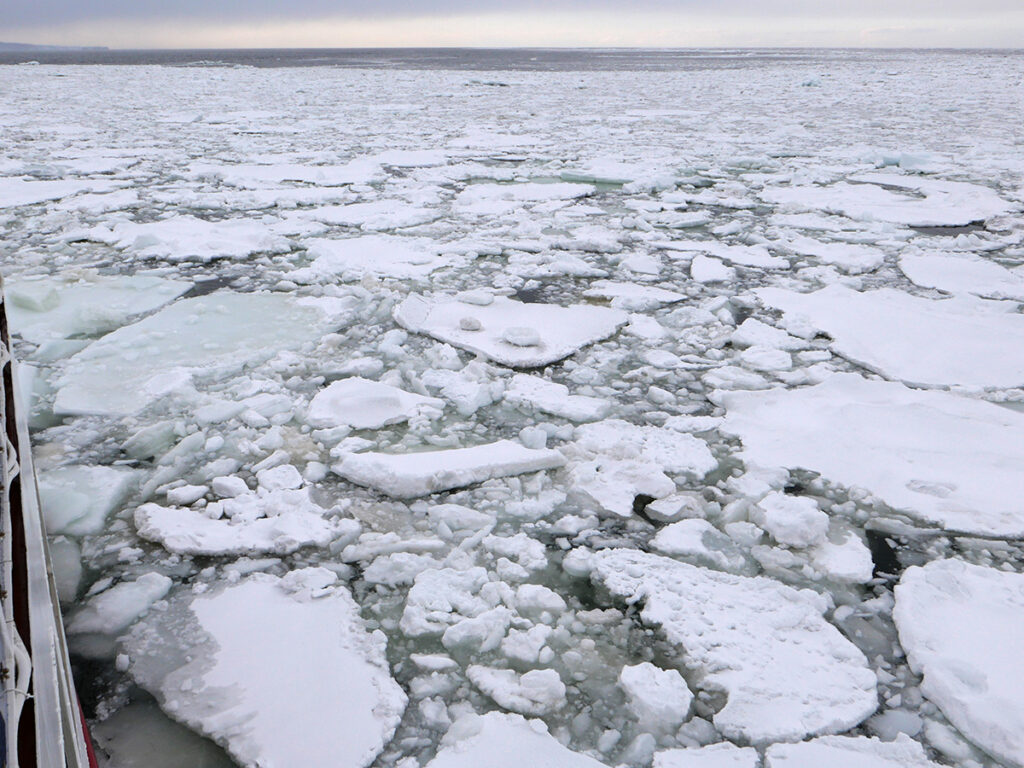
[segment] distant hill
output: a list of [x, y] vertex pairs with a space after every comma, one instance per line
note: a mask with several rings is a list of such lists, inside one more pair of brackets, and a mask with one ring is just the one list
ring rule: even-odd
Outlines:
[[0, 42], [0, 52], [46, 51], [59, 51], [64, 50], [71, 51], [94, 50], [110, 50], [104, 46], [65, 46], [39, 45], [19, 43]]

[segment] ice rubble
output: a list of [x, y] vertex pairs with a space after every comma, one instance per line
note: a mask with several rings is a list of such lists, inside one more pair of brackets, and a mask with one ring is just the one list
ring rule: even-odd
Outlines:
[[922, 746], [901, 733], [894, 741], [884, 742], [876, 738], [860, 737], [826, 736], [796, 744], [776, 744], [769, 747], [765, 754], [765, 768], [861, 768], [938, 768], [938, 764], [928, 760]]
[[55, 277], [24, 278], [5, 282], [7, 315], [14, 334], [37, 344], [52, 340], [80, 336], [94, 336], [120, 327], [131, 317], [157, 309], [186, 292], [192, 285], [188, 282], [147, 275], [103, 276], [92, 273], [73, 273]]
[[946, 529], [989, 536], [1024, 537], [1024, 477], [1019, 468], [1024, 465], [1024, 414], [986, 402], [947, 393], [911, 389], [899, 383], [869, 380], [854, 374], [835, 374], [819, 385], [805, 388], [762, 392], [718, 392], [714, 397], [728, 412], [720, 429], [743, 440], [742, 459], [764, 467], [801, 468], [818, 472], [831, 482], [868, 490], [892, 508]]
[[343, 239], [314, 238], [303, 242], [313, 260], [310, 266], [289, 272], [289, 279], [299, 282], [319, 282], [336, 278], [347, 280], [358, 280], [367, 275], [405, 279], [424, 278], [437, 269], [460, 262], [461, 258], [442, 254], [437, 243], [427, 238], [406, 237], [390, 235], [368, 235], [360, 237]]
[[294, 571], [282, 578], [261, 573], [196, 594], [179, 590], [165, 611], [152, 612], [133, 629], [126, 642], [133, 678], [157, 697], [164, 711], [225, 747], [240, 764], [246, 767], [299, 765], [325, 768], [340, 764], [361, 768], [370, 764], [390, 740], [406, 706], [406, 696], [389, 672], [383, 634], [368, 632], [355, 602], [345, 586], [333, 586], [335, 575], [323, 568]]
[[920, 689], [966, 737], [999, 760], [1016, 767], [1024, 766], [1024, 669], [1020, 662], [1020, 651], [1024, 644], [1024, 575], [949, 559], [908, 568], [895, 588], [896, 604], [892, 613], [911, 668], [924, 676]]
[[901, 270], [914, 284], [955, 294], [966, 293], [988, 298], [1024, 301], [1024, 270], [1011, 271], [991, 259], [969, 254], [921, 253], [906, 253], [900, 256], [899, 265]]
[[72, 357], [55, 382], [57, 390], [53, 412], [60, 414], [123, 415], [133, 413], [167, 393], [189, 389], [194, 379], [210, 379], [240, 372], [248, 365], [263, 362], [282, 351], [316, 340], [339, 320], [341, 306], [328, 299], [295, 299], [285, 295], [220, 293], [182, 300], [140, 321], [112, 332]]
[[891, 288], [859, 292], [835, 283], [806, 295], [778, 288], [762, 288], [754, 291], [764, 305], [783, 311], [786, 329], [804, 336], [821, 330], [833, 338], [832, 348], [839, 354], [889, 378], [920, 386], [962, 386], [1002, 388], [1024, 386], [1024, 314], [1017, 313], [1015, 304], [962, 296], [941, 300], [916, 297]]
[[428, 763], [426, 768], [479, 768], [486, 765], [490, 768], [519, 768], [525, 764], [535, 768], [605, 768], [604, 764], [584, 755], [571, 751], [549, 734], [547, 728], [541, 720], [525, 720], [521, 715], [494, 712], [484, 715], [465, 715], [455, 721], [442, 741], [442, 747], [435, 758]]
[[611, 308], [583, 305], [565, 307], [536, 303], [525, 303], [485, 293], [474, 293], [470, 296], [428, 299], [417, 295], [410, 296], [396, 307], [394, 315], [397, 322], [408, 330], [424, 334], [483, 356], [500, 364], [520, 368], [540, 367], [569, 356], [580, 348], [611, 336], [629, 318], [625, 313]]
[[394, 498], [413, 498], [474, 484], [488, 479], [560, 467], [565, 463], [565, 458], [557, 450], [528, 448], [517, 442], [503, 440], [492, 443], [465, 448], [400, 454], [389, 454], [374, 452], [348, 454], [333, 466], [333, 471], [352, 482], [379, 490]]
[[727, 738], [756, 744], [803, 739], [811, 735], [842, 732], [868, 718], [878, 707], [875, 677], [862, 653], [821, 616], [829, 609], [825, 597], [806, 590], [800, 591], [764, 577], [746, 577], [706, 570], [672, 559], [633, 550], [615, 549], [595, 552], [590, 562], [592, 579], [628, 603], [641, 603], [640, 616], [644, 622], [660, 628], [668, 641], [681, 648], [680, 668], [696, 676], [701, 689], [723, 691], [727, 697], [726, 705], [712, 717], [716, 728]]
[[858, 220], [887, 222], [915, 227], [946, 227], [963, 226], [1012, 212], [1015, 208], [991, 189], [975, 184], [947, 181], [917, 176], [882, 173], [862, 173], [850, 177], [850, 182], [840, 182], [828, 186], [804, 185], [765, 188], [760, 195], [766, 202], [799, 210], [818, 210], [841, 214]]
[[378, 429], [386, 425], [403, 422], [421, 413], [438, 416], [445, 406], [445, 401], [436, 398], [413, 394], [389, 385], [357, 377], [336, 381], [316, 394], [310, 403], [306, 418], [307, 423], [316, 428], [327, 428], [347, 426], [357, 429]]

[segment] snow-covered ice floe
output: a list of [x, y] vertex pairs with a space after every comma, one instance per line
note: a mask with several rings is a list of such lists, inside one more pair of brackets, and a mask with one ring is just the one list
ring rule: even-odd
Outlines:
[[968, 254], [918, 253], [901, 255], [899, 262], [900, 269], [914, 284], [955, 294], [965, 293], [987, 298], [1024, 301], [1024, 272], [1020, 268], [1010, 270], [989, 258]]
[[318, 238], [307, 240], [304, 244], [313, 260], [309, 266], [290, 272], [289, 278], [298, 282], [318, 282], [336, 279], [358, 280], [367, 275], [401, 279], [424, 278], [439, 268], [462, 262], [461, 258], [441, 255], [441, 247], [431, 239], [388, 235], [367, 235], [361, 237], [341, 239]]
[[429, 299], [415, 295], [408, 297], [395, 309], [394, 318], [408, 330], [424, 334], [477, 354], [504, 365], [520, 368], [540, 367], [569, 356], [582, 347], [608, 338], [629, 319], [626, 313], [615, 309], [586, 305], [564, 307], [538, 303], [526, 303], [478, 292], [468, 296]]
[[760, 757], [756, 749], [749, 747], [739, 747], [728, 742], [724, 742], [701, 747], [663, 750], [654, 754], [653, 768], [760, 768]]
[[478, 483], [488, 479], [560, 467], [566, 462], [564, 456], [557, 450], [528, 448], [515, 441], [502, 440], [494, 443], [465, 448], [398, 454], [371, 452], [349, 454], [332, 467], [334, 471], [351, 482], [373, 488], [396, 498], [413, 498]]
[[728, 411], [720, 429], [742, 439], [741, 458], [760, 466], [811, 470], [832, 482], [869, 491], [892, 508], [945, 529], [993, 536], [1024, 537], [1024, 440], [1024, 414], [994, 404], [942, 392], [915, 390], [898, 383], [869, 380], [854, 374], [836, 374], [820, 384], [806, 388], [760, 392], [719, 392], [713, 396]]
[[533, 375], [525, 374], [515, 374], [504, 392], [504, 401], [516, 406], [532, 408], [577, 422], [595, 421], [605, 417], [613, 406], [610, 401], [600, 398], [578, 395], [570, 395], [568, 387]]
[[811, 293], [800, 293], [778, 288], [759, 288], [755, 292], [764, 305], [784, 311], [784, 326], [801, 336], [823, 331], [834, 339], [832, 347], [837, 353], [885, 376], [919, 386], [966, 386], [992, 388], [1024, 386], [1024, 314], [1018, 313], [1013, 302], [988, 301], [968, 295], [939, 300], [916, 297], [891, 288], [860, 292], [834, 284]]
[[186, 214], [158, 221], [142, 223], [124, 222], [116, 224], [110, 234], [98, 229], [90, 234], [91, 239], [107, 242], [140, 258], [161, 259], [174, 262], [187, 261], [204, 262], [219, 258], [242, 259], [256, 253], [286, 253], [291, 249], [288, 240], [275, 234], [263, 222], [245, 220], [207, 221]]
[[922, 746], [901, 733], [894, 741], [887, 742], [874, 738], [862, 737], [824, 736], [809, 741], [793, 744], [776, 744], [769, 747], [765, 754], [765, 768], [858, 768], [938, 768], [939, 764], [929, 761]]
[[158, 698], [165, 712], [224, 746], [239, 764], [248, 767], [301, 765], [316, 768], [344, 765], [362, 768], [372, 763], [394, 733], [406, 706], [406, 695], [389, 673], [383, 634], [368, 631], [346, 586], [335, 586], [335, 574], [320, 567], [291, 572], [282, 578], [257, 573], [236, 584], [221, 585], [199, 594], [179, 590], [164, 611], [153, 611], [133, 629], [126, 643], [132, 677]]
[[916, 227], [956, 227], [983, 221], [1014, 211], [1014, 206], [1000, 197], [994, 190], [975, 184], [947, 181], [917, 176], [882, 173], [863, 173], [852, 176], [849, 181], [825, 186], [807, 185], [767, 188], [760, 193], [762, 199], [773, 204], [799, 210], [818, 210], [841, 214], [857, 220], [887, 222]]
[[978, 746], [1007, 765], [1024, 766], [1024, 667], [1019, 659], [1024, 642], [1024, 575], [966, 563], [953, 558], [907, 568], [895, 589], [896, 603], [893, 614], [911, 668], [923, 676], [921, 692], [938, 706], [953, 725]]
[[585, 755], [573, 752], [548, 733], [546, 725], [541, 720], [527, 720], [519, 715], [493, 712], [485, 715], [465, 715], [454, 722], [444, 737], [438, 755], [427, 764], [427, 768], [520, 768], [525, 765], [537, 768], [605, 768], [604, 764]]
[[339, 322], [340, 308], [337, 302], [326, 299], [297, 299], [283, 295], [221, 292], [180, 301], [140, 321], [110, 333], [71, 358], [56, 383], [55, 413], [65, 414], [123, 415], [133, 413], [166, 394], [191, 387], [193, 380], [210, 379], [242, 371], [244, 366], [266, 361], [281, 351], [314, 341]]
[[703, 569], [672, 559], [633, 550], [618, 549], [595, 552], [591, 561], [591, 579], [630, 604], [639, 603], [642, 622], [659, 628], [668, 641], [679, 648], [678, 666], [696, 677], [699, 688], [724, 692], [727, 702], [712, 718], [716, 728], [727, 738], [755, 744], [803, 739], [807, 736], [843, 732], [869, 717], [878, 707], [875, 677], [862, 653], [822, 617], [829, 607], [823, 595], [792, 588], [765, 577], [745, 577]]
[[438, 417], [445, 406], [444, 400], [410, 393], [393, 386], [357, 377], [336, 381], [316, 394], [310, 403], [306, 420], [312, 427], [325, 428], [348, 426], [358, 429], [377, 429], [386, 425], [403, 422], [422, 412]]

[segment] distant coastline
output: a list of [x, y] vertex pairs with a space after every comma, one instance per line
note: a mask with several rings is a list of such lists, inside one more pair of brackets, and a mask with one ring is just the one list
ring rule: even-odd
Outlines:
[[110, 49], [105, 46], [65, 46], [45, 45], [5, 42], [0, 42], [0, 51], [7, 52], [55, 51], [106, 51]]

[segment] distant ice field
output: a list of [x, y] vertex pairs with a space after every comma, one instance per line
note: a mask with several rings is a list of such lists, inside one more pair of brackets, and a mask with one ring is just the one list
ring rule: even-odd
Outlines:
[[85, 710], [107, 768], [204, 766], [401, 768], [513, 764], [650, 767], [802, 765], [1024, 767], [1024, 694], [1014, 653], [1024, 635], [1024, 154], [1021, 149], [1023, 55], [996, 51], [523, 50], [44, 52], [1, 55], [0, 146], [0, 269], [18, 361], [18, 398], [30, 419], [50, 549]]

